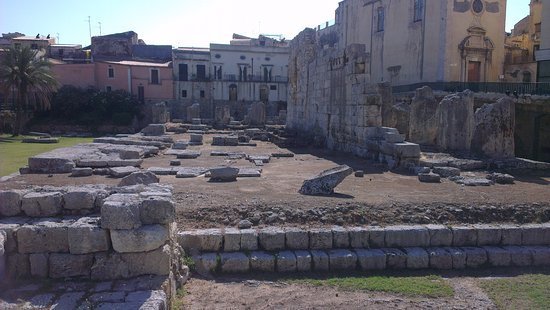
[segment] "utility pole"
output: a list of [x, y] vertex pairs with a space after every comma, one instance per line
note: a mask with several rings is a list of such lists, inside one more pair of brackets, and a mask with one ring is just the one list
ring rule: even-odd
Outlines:
[[91, 28], [91, 18], [92, 17], [88, 16], [88, 20], [86, 21], [88, 21], [89, 29], [89, 33], [90, 41], [92, 37]]
[[60, 34], [58, 33], [56, 33], [57, 41], [58, 44], [60, 44]]
[[99, 33], [101, 37], [102, 34], [102, 23], [100, 22], [98, 22], [99, 28]]

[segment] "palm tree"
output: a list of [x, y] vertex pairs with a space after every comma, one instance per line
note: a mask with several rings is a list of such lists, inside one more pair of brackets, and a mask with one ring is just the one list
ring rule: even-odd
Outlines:
[[20, 135], [22, 124], [22, 115], [23, 107], [29, 103], [30, 98], [33, 103], [41, 105], [42, 108], [49, 108], [50, 95], [57, 89], [57, 82], [50, 69], [50, 63], [46, 60], [37, 56], [38, 51], [34, 51], [27, 47], [22, 48], [11, 48], [4, 54], [0, 64], [0, 86], [4, 92], [8, 92], [12, 90], [17, 93], [15, 102], [16, 116], [16, 122], [13, 134], [15, 136]]

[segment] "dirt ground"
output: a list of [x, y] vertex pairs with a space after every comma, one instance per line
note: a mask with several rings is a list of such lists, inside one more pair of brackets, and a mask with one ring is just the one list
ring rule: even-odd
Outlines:
[[[420, 183], [416, 176], [401, 172], [396, 173], [385, 170], [381, 164], [348, 155], [317, 149], [282, 149], [269, 142], [254, 141], [258, 146], [219, 147], [211, 145], [212, 135], [206, 135], [204, 146], [190, 146], [188, 150], [199, 150], [203, 153], [198, 159], [181, 159], [182, 166], [197, 167], [211, 167], [221, 165], [255, 167], [245, 159], [229, 160], [224, 157], [209, 156], [212, 149], [258, 155], [267, 155], [277, 152], [292, 152], [296, 156], [291, 158], [274, 158], [262, 167], [263, 171], [261, 178], [240, 178], [234, 183], [213, 183], [203, 176], [190, 179], [177, 179], [173, 176], [161, 176], [161, 183], [174, 185], [174, 198], [177, 203], [178, 223], [181, 229], [234, 226], [244, 219], [248, 219], [255, 225], [315, 226], [330, 225], [357, 225], [361, 224], [382, 225], [396, 223], [444, 223], [514, 222], [518, 223], [550, 221], [550, 173], [524, 174], [515, 174], [516, 184], [485, 187], [465, 187], [446, 180], [439, 184]], [[297, 193], [304, 179], [311, 177], [324, 170], [344, 163], [356, 170], [365, 170], [365, 175], [362, 179], [351, 175], [342, 182], [331, 196], [305, 196]], [[66, 175], [22, 175], [0, 183], [0, 189], [11, 188], [23, 188], [31, 185], [104, 184], [117, 184], [120, 180], [99, 176], [80, 178], [71, 178]], [[169, 167], [169, 163], [175, 156], [161, 155], [146, 159], [141, 167]], [[174, 135], [175, 140], [188, 138], [188, 134]], [[475, 174], [484, 177], [484, 171]]]

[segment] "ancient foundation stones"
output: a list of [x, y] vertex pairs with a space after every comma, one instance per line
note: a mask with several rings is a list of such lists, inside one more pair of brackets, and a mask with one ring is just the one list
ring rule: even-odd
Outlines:
[[437, 112], [437, 119], [438, 128], [437, 145], [444, 150], [470, 150], [474, 125], [474, 97], [472, 92], [467, 90], [461, 93], [446, 96], [439, 104]]
[[33, 217], [42, 217], [53, 216], [57, 215], [61, 212], [62, 208], [62, 193], [58, 192], [31, 192], [22, 197], [22, 206], [21, 208], [26, 215]]
[[68, 222], [59, 222], [51, 220], [39, 220], [35, 222], [21, 226], [17, 231], [16, 235], [17, 239], [18, 252], [24, 254], [33, 253], [44, 253], [69, 252], [68, 231], [68, 226], [72, 223]]
[[146, 252], [151, 251], [160, 247], [168, 240], [169, 234], [168, 228], [160, 225], [146, 225], [148, 226], [143, 226], [137, 229], [127, 230], [112, 230], [110, 231], [112, 243], [114, 250], [120, 253], [125, 253]]
[[508, 97], [500, 98], [495, 104], [485, 104], [475, 112], [475, 125], [473, 133], [472, 146], [472, 150], [480, 155], [496, 158], [505, 158], [514, 157], [515, 153], [515, 144], [514, 140], [515, 124], [515, 105], [513, 100]]
[[142, 184], [147, 185], [155, 183], [159, 183], [159, 178], [154, 174], [150, 172], [135, 172], [123, 178], [119, 184], [119, 186], [130, 186], [138, 184]]
[[275, 270], [275, 256], [266, 252], [260, 252], [252, 252], [250, 255], [250, 263], [251, 269], [252, 271], [269, 272], [274, 272]]
[[299, 192], [305, 195], [329, 195], [333, 193], [335, 187], [339, 184], [348, 176], [353, 173], [353, 169], [349, 167], [344, 165], [327, 170], [323, 171], [318, 175], [310, 179], [305, 180]]
[[68, 227], [68, 234], [69, 250], [71, 254], [84, 254], [108, 251], [110, 247], [110, 240], [109, 231], [100, 228], [99, 224], [100, 218], [96, 217], [85, 217], [80, 219]]
[[140, 210], [141, 202], [137, 194], [115, 194], [106, 199], [101, 208], [101, 226], [105, 229], [133, 229], [141, 227]]
[[161, 136], [165, 134], [166, 132], [166, 128], [164, 124], [151, 124], [149, 125], [143, 129], [142, 129], [141, 133], [145, 135], [146, 136]]
[[15, 216], [21, 213], [22, 196], [22, 192], [13, 190], [6, 191], [0, 191], [0, 215], [8, 217], [9, 216]]
[[239, 172], [239, 168], [229, 167], [216, 167], [209, 170], [210, 172], [210, 178], [212, 181], [219, 182], [229, 182], [236, 181]]
[[412, 100], [410, 113], [409, 130], [409, 138], [411, 142], [427, 145], [435, 145], [437, 137], [438, 130], [437, 113], [437, 109], [439, 105], [433, 94], [433, 92], [429, 87], [425, 86], [416, 90], [415, 95]]

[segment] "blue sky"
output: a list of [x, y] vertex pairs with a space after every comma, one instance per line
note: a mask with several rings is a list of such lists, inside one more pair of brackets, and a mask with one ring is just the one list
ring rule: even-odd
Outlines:
[[[174, 46], [184, 46], [207, 47], [209, 43], [228, 43], [233, 33], [256, 36], [260, 33], [269, 34], [281, 34], [288, 39], [292, 39], [297, 33], [307, 27], [312, 27], [334, 18], [334, 12], [340, 0], [191, 0], [162, 0], [150, 1], [136, 0], [132, 1], [124, 0], [55, 0], [49, 1], [27, 0], [0, 0], [0, 33], [19, 31], [28, 35], [49, 34], [59, 38], [59, 42], [64, 44], [73, 43], [88, 45], [90, 41], [89, 36], [88, 15], [91, 19], [91, 36], [100, 35], [99, 22], [101, 22], [101, 34], [106, 34], [134, 30], [147, 44], [170, 44]], [[514, 24], [529, 13], [529, 0], [508, 0], [506, 31], [510, 30]]]

